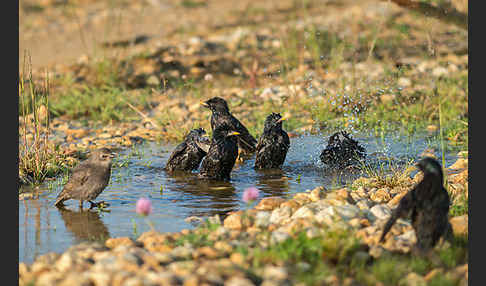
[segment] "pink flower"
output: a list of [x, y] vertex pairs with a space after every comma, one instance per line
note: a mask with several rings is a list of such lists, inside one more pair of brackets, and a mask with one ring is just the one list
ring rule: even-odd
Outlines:
[[246, 188], [243, 194], [243, 201], [249, 203], [255, 200], [259, 197], [259, 191], [258, 189], [254, 187]]
[[136, 213], [145, 216], [149, 215], [152, 211], [152, 206], [150, 200], [146, 198], [141, 198], [137, 201], [136, 206]]

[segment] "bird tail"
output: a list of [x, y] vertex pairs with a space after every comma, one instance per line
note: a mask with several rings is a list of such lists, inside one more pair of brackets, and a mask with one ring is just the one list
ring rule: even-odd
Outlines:
[[67, 198], [63, 195], [59, 195], [54, 205], [57, 207], [61, 207], [64, 206], [64, 201], [65, 201], [69, 198]]

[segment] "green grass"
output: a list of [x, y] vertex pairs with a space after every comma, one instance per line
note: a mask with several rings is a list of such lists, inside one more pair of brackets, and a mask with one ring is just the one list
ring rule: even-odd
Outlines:
[[457, 199], [453, 201], [453, 203], [450, 208], [449, 213], [449, 214], [451, 217], [460, 216], [467, 214], [468, 214], [468, 198], [463, 194], [461, 194]]
[[[374, 259], [366, 254], [365, 247], [354, 235], [351, 231], [341, 230], [337, 231], [328, 231], [322, 236], [308, 238], [304, 231], [296, 233], [293, 237], [281, 242], [265, 247], [246, 247], [240, 246], [236, 250], [244, 255], [246, 260], [250, 265], [248, 271], [256, 273], [265, 265], [286, 266], [290, 276], [297, 282], [302, 282], [308, 285], [320, 285], [329, 275], [335, 275], [341, 279], [352, 277], [359, 282], [365, 285], [374, 285], [378, 282], [388, 285], [398, 285], [400, 280], [404, 278], [411, 272], [424, 276], [432, 270], [439, 267], [448, 270], [468, 262], [468, 248], [467, 237], [455, 237], [453, 243], [434, 250], [439, 259], [439, 264], [435, 264], [429, 258], [414, 256], [410, 254], [403, 254], [386, 252], [378, 258]], [[443, 281], [454, 282], [448, 278]]]
[[37, 185], [43, 182], [47, 178], [53, 177], [71, 167], [66, 160], [66, 158], [59, 146], [49, 141], [50, 129], [49, 106], [49, 83], [47, 79], [41, 87], [37, 86], [33, 81], [31, 68], [30, 57], [28, 58], [29, 62], [26, 62], [27, 56], [26, 52], [24, 59], [25, 65], [19, 79], [18, 91], [19, 101], [19, 114], [23, 119], [19, 127], [19, 180], [25, 184]]
[[99, 87], [95, 87], [83, 86], [82, 88], [70, 90], [64, 94], [51, 101], [51, 113], [55, 116], [67, 115], [69, 118], [74, 119], [88, 118], [95, 121], [99, 121], [105, 123], [115, 121], [117, 122], [141, 119], [137, 112], [130, 108], [127, 102], [135, 106], [142, 106], [141, 109], [148, 106], [149, 93], [144, 91], [138, 94], [129, 93], [122, 88], [109, 86]]

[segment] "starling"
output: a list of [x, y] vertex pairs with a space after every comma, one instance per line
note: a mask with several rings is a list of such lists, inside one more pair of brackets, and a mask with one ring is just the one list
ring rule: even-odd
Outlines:
[[290, 144], [289, 136], [282, 128], [282, 121], [286, 119], [278, 113], [271, 113], [266, 119], [264, 125], [264, 130], [262, 135], [259, 139], [256, 149], [255, 169], [264, 169], [281, 168], [285, 160]]
[[229, 112], [229, 109], [226, 101], [219, 97], [214, 97], [201, 103], [204, 107], [208, 108], [212, 111], [211, 122], [211, 127], [213, 131], [219, 126], [226, 124], [236, 131], [240, 134], [237, 139], [238, 143], [239, 149], [245, 153], [251, 153], [255, 152], [257, 141], [249, 132], [245, 126]]
[[64, 205], [64, 201], [71, 199], [79, 200], [80, 209], [82, 209], [83, 201], [88, 201], [91, 205], [90, 209], [94, 206], [98, 206], [105, 202], [94, 203], [93, 201], [105, 188], [108, 184], [110, 179], [113, 154], [108, 148], [102, 148], [92, 151], [88, 159], [82, 162], [77, 166], [74, 169], [71, 176], [61, 192], [59, 194], [55, 203], [55, 206], [60, 207]]
[[341, 131], [335, 133], [329, 138], [327, 147], [321, 152], [320, 157], [321, 161], [326, 164], [334, 168], [339, 169], [345, 168], [358, 162], [365, 157], [365, 148], [359, 145], [357, 141], [351, 138], [349, 134], [345, 131]]
[[448, 216], [450, 201], [448, 193], [443, 186], [443, 175], [441, 166], [436, 160], [430, 157], [426, 157], [418, 162], [417, 166], [423, 173], [423, 179], [400, 200], [398, 207], [394, 209], [390, 218], [385, 225], [380, 241], [383, 242], [386, 235], [398, 218], [405, 218], [411, 215], [412, 223], [417, 239], [417, 249], [420, 253], [424, 253], [435, 246], [442, 235], [449, 240], [452, 234], [452, 228], [448, 220]]
[[222, 125], [218, 125], [214, 131], [209, 151], [202, 161], [199, 176], [201, 178], [205, 178], [221, 180], [230, 180], [230, 174], [238, 156], [237, 135], [241, 134], [231, 127], [225, 124]]
[[208, 150], [210, 145], [210, 141], [208, 137], [204, 136], [206, 133], [203, 128], [200, 128], [191, 130], [182, 143], [179, 144], [173, 151], [166, 165], [165, 169], [170, 172], [176, 171], [177, 170], [190, 172], [198, 168], [204, 156], [206, 156]]

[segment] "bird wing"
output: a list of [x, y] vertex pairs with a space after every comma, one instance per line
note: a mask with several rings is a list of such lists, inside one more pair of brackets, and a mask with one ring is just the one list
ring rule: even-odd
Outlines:
[[77, 193], [81, 190], [82, 190], [84, 186], [91, 174], [91, 168], [88, 167], [88, 164], [83, 162], [74, 169], [71, 176], [68, 181], [64, 186], [63, 190], [58, 196], [58, 198], [60, 198], [67, 195], [72, 195]]
[[238, 137], [239, 141], [247, 148], [244, 148], [250, 150], [254, 151], [257, 143], [257, 140], [251, 135], [246, 127], [237, 119], [232, 115], [231, 116], [231, 122], [234, 127], [240, 134]]
[[283, 131], [282, 130], [283, 142], [285, 143], [287, 150], [290, 146], [290, 140], [288, 135], [287, 132]]
[[214, 148], [210, 148], [206, 156], [203, 160], [201, 164], [201, 169], [200, 173], [204, 174], [205, 173], [209, 170], [216, 170], [220, 160], [216, 157], [218, 150], [217, 146], [210, 146]]
[[410, 191], [401, 199], [399, 204], [397, 208], [394, 209], [391, 216], [387, 222], [386, 223], [382, 234], [380, 240], [380, 242], [384, 241], [385, 236], [398, 218], [403, 218], [408, 216], [413, 207], [415, 203], [415, 187], [414, 189]]
[[184, 153], [187, 147], [187, 146], [186, 142], [183, 142], [177, 146], [176, 147], [171, 154], [167, 162], [168, 163], [172, 161], [175, 158], [180, 155]]

